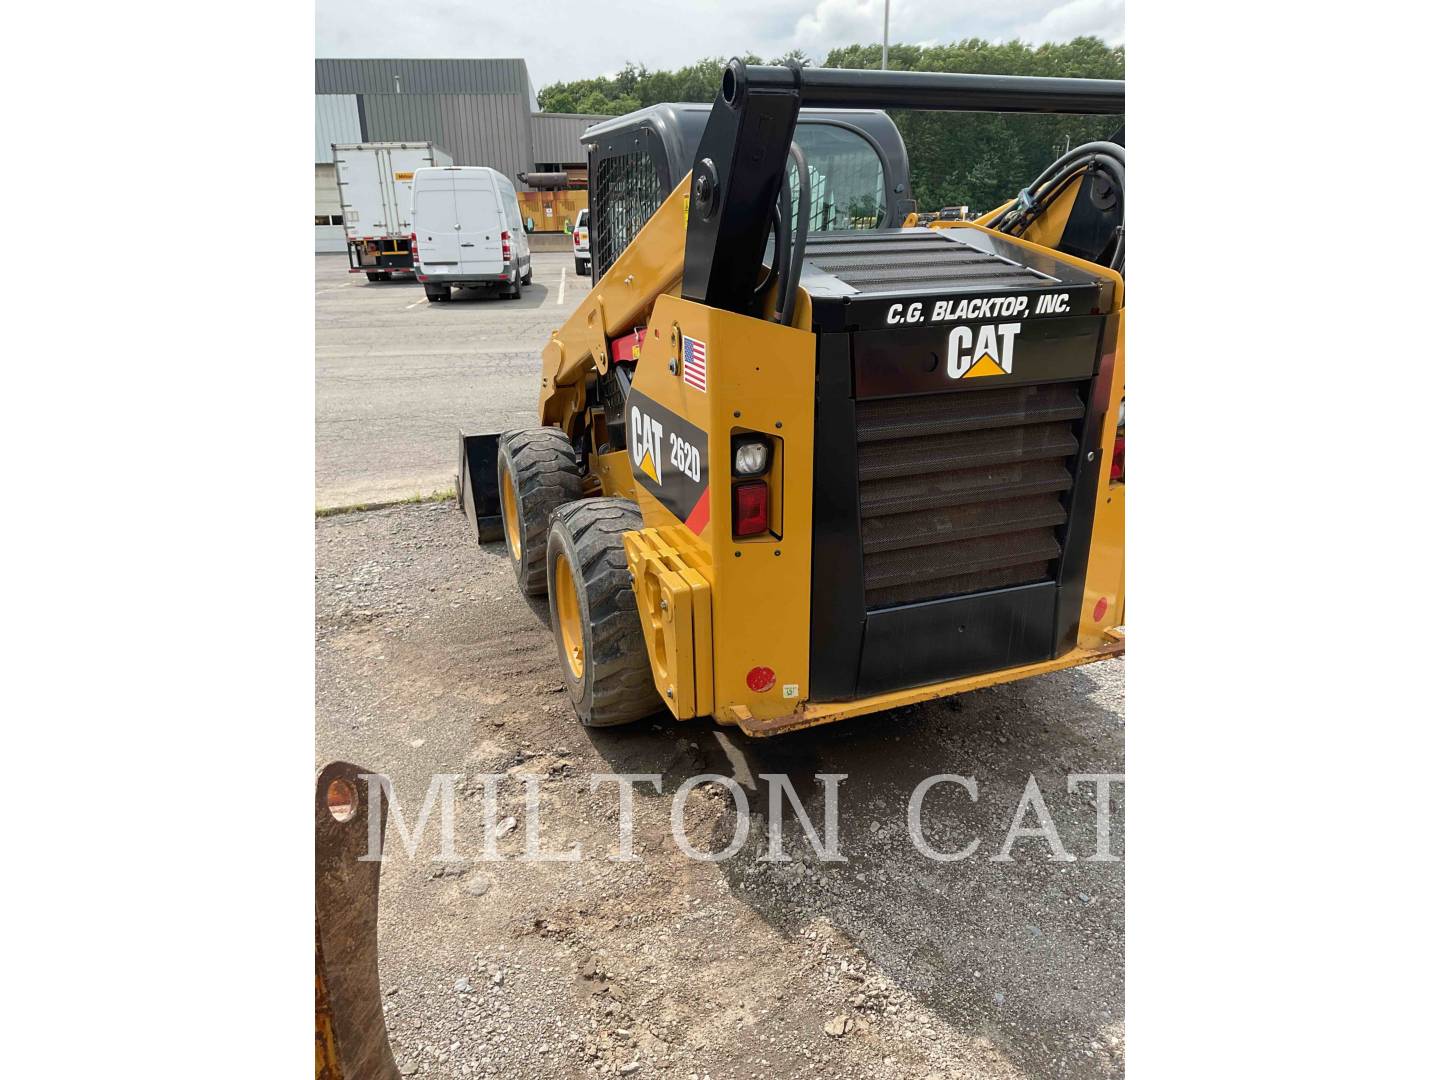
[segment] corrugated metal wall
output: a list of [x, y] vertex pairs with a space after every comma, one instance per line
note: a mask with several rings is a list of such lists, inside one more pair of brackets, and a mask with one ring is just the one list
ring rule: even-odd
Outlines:
[[[370, 141], [430, 141], [451, 155], [456, 165], [488, 165], [513, 178], [540, 163], [582, 164], [587, 159], [578, 139], [585, 129], [605, 117], [568, 114], [540, 114], [525, 62], [519, 59], [316, 59], [316, 164], [332, 162], [331, 144]], [[317, 215], [321, 213], [320, 189], [317, 185]], [[400, 93], [396, 93], [395, 76], [399, 76]]]
[[400, 78], [399, 94], [517, 94], [530, 103], [534, 96], [525, 62], [521, 59], [316, 59], [316, 94], [362, 93], [367, 94], [396, 94], [395, 76]]
[[406, 94], [394, 95], [367, 94], [361, 96], [366, 132], [366, 142], [396, 141], [435, 142], [453, 154], [453, 150], [442, 138], [442, 127], [438, 105], [434, 96]]
[[447, 144], [459, 165], [485, 165], [495, 168], [514, 181], [516, 173], [533, 169], [533, 160], [530, 156], [530, 112], [528, 102], [521, 96], [446, 95], [439, 98], [442, 121], [447, 137], [453, 140], [453, 148]]
[[362, 136], [357, 100], [354, 94], [316, 94], [315, 114], [315, 164], [333, 162], [331, 144], [360, 143]]
[[580, 138], [585, 130], [596, 123], [609, 117], [592, 114], [539, 113], [532, 117], [530, 126], [533, 164], [554, 163], [579, 165], [587, 162], [587, 155], [581, 144]]
[[[328, 143], [344, 141], [430, 140], [452, 155], [457, 165], [489, 165], [509, 175], [533, 169], [531, 113], [539, 110], [523, 59], [316, 59], [317, 128], [317, 161], [330, 160]], [[349, 95], [358, 95], [358, 107], [348, 119], [358, 132], [346, 139], [329, 137], [339, 124], [336, 114]], [[325, 134], [322, 139], [321, 108], [325, 109]], [[564, 132], [550, 143], [564, 142]]]
[[450, 154], [457, 165], [486, 165], [510, 175], [533, 168], [530, 143], [530, 115], [528, 104], [519, 95], [419, 94], [365, 94], [361, 96], [367, 141], [431, 141]]

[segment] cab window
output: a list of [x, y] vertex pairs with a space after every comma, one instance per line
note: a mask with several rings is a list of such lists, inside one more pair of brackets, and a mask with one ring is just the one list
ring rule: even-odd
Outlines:
[[[880, 157], [870, 143], [858, 133], [833, 124], [803, 122], [797, 125], [794, 140], [804, 154], [810, 176], [810, 214], [809, 229], [810, 233], [880, 228], [892, 224], [885, 221], [886, 208], [884, 171]], [[793, 219], [798, 212], [798, 177], [792, 161], [790, 168]]]

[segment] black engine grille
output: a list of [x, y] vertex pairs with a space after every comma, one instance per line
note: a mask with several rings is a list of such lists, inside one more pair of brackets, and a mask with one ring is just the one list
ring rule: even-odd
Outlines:
[[871, 609], [1053, 579], [1072, 483], [1071, 461], [1078, 450], [1077, 425], [1084, 417], [1084, 405], [1075, 382], [856, 402], [856, 413], [866, 608]]
[[862, 292], [923, 288], [934, 290], [982, 285], [991, 289], [1056, 284], [1056, 279], [963, 241], [932, 233], [899, 233], [889, 238], [848, 238], [843, 235], [815, 237], [807, 251], [807, 262]]

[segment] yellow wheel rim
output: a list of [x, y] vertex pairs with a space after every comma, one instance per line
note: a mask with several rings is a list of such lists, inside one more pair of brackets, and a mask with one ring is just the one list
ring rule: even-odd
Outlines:
[[503, 473], [501, 486], [502, 514], [507, 542], [510, 548], [513, 558], [518, 561], [522, 558], [517, 506], [517, 502], [514, 492], [514, 482], [507, 466]]
[[557, 556], [554, 575], [554, 586], [558, 632], [562, 651], [575, 678], [582, 678], [585, 670], [585, 653], [578, 594], [571, 566], [565, 554], [561, 553]]

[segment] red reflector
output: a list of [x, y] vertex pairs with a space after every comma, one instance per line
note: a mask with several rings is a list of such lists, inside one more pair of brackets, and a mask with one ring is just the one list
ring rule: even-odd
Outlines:
[[1102, 596], [1096, 603], [1094, 608], [1093, 617], [1094, 621], [1098, 622], [1103, 619], [1108, 609], [1108, 599]]
[[751, 669], [747, 674], [746, 679], [747, 685], [751, 691], [758, 693], [766, 692], [774, 687], [776, 680], [775, 672], [770, 667], [758, 666]]
[[736, 485], [734, 489], [735, 512], [734, 517], [734, 534], [743, 537], [759, 535], [768, 531], [768, 485], [764, 480]]
[[1110, 479], [1114, 482], [1123, 481], [1125, 474], [1124, 435], [1116, 435]]

